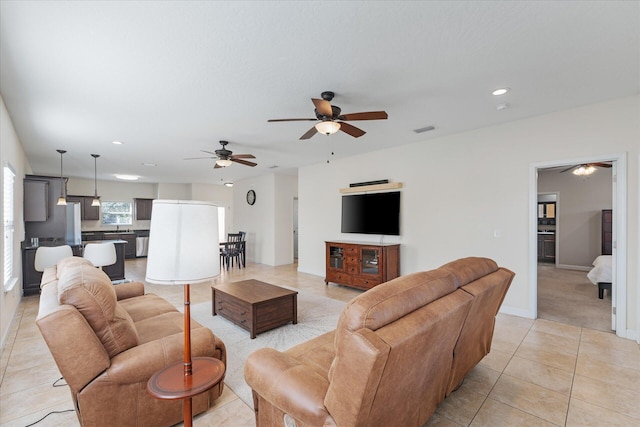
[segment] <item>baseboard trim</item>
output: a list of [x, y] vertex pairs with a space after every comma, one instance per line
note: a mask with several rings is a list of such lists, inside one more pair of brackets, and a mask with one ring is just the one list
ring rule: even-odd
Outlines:
[[569, 270], [586, 271], [590, 271], [592, 267], [579, 266], [575, 265], [558, 264], [556, 267], [557, 268], [565, 269]]
[[521, 317], [530, 319], [534, 319], [537, 317], [536, 316], [532, 314], [530, 310], [527, 310], [513, 307], [503, 306], [499, 309], [499, 313]]

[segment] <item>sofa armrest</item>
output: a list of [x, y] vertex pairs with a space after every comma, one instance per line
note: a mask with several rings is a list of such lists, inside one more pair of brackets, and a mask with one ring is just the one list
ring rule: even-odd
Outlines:
[[[131, 384], [146, 381], [156, 372], [173, 363], [182, 361], [184, 356], [184, 336], [181, 332], [128, 349], [112, 358], [110, 367], [106, 370], [106, 374], [111, 381], [120, 384]], [[191, 331], [192, 353], [192, 358], [204, 356], [209, 357], [215, 353], [215, 338], [212, 332], [206, 328], [198, 328]]]
[[245, 364], [244, 371], [245, 381], [259, 395], [274, 406], [306, 425], [323, 425], [330, 415], [324, 405], [324, 400], [329, 384], [328, 380], [317, 373], [308, 366], [294, 358], [271, 348], [262, 348], [252, 353], [248, 358]]
[[130, 282], [119, 284], [114, 286], [116, 293], [117, 300], [121, 300], [143, 295], [144, 295], [144, 284], [140, 282]]

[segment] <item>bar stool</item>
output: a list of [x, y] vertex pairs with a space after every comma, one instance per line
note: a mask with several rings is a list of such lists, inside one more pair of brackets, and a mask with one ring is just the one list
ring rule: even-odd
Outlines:
[[87, 243], [84, 249], [83, 257], [91, 262], [95, 266], [100, 268], [114, 264], [117, 260], [115, 246], [113, 243]]
[[43, 272], [47, 268], [56, 264], [62, 259], [73, 256], [72, 248], [68, 245], [61, 245], [63, 246], [50, 247], [40, 246], [36, 251], [34, 263], [34, 268], [36, 271]]

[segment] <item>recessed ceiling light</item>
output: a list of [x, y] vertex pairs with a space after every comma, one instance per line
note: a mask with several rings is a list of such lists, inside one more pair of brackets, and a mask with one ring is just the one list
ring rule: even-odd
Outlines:
[[492, 92], [492, 95], [497, 96], [503, 95], [510, 91], [510, 88], [508, 88], [504, 87], [506, 88], [501, 88], [497, 89]]
[[154, 163], [142, 163], [143, 166], [154, 167], [155, 167], [158, 165]]
[[225, 181], [224, 186], [229, 187], [233, 187], [233, 182], [226, 182]]
[[116, 145], [123, 145], [123, 142], [117, 141], [113, 141], [112, 143]]
[[134, 181], [139, 179], [140, 177], [141, 176], [133, 175], [115, 174], [115, 177], [122, 180]]

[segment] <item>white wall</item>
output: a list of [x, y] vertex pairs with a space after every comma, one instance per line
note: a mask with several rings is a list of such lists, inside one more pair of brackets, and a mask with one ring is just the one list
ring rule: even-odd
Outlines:
[[602, 209], [612, 209], [612, 168], [599, 168], [596, 172], [587, 177], [578, 177], [569, 172], [560, 173], [560, 170], [543, 170], [538, 172], [538, 193], [558, 193], [556, 239], [558, 239], [558, 251], [556, 255], [556, 262], [560, 267], [590, 270], [594, 259], [601, 254], [601, 217]]
[[[234, 225], [237, 231], [245, 231], [247, 243], [247, 260], [268, 265], [276, 265], [289, 264], [293, 262], [293, 200], [297, 193], [297, 181], [295, 176], [277, 175], [273, 174], [234, 182]], [[246, 201], [246, 194], [252, 188], [256, 194], [256, 201], [254, 205], [249, 205]]]
[[401, 237], [384, 237], [385, 242], [401, 242], [401, 273], [405, 274], [437, 267], [448, 261], [465, 256], [485, 256], [514, 271], [516, 276], [503, 305], [503, 311], [535, 318], [535, 305], [530, 296], [534, 284], [529, 281], [529, 253], [529, 217], [534, 214], [529, 204], [529, 176], [531, 163], [624, 152], [628, 153], [628, 200], [627, 324], [630, 329], [637, 325], [638, 275], [638, 159], [640, 135], [640, 96], [634, 96], [462, 133], [341, 160], [304, 167], [299, 170], [299, 271], [324, 276], [324, 240], [343, 239], [379, 242], [380, 236], [344, 235], [340, 233], [341, 198], [338, 189], [354, 182], [387, 179], [404, 184], [401, 201]]
[[[22, 296], [22, 261], [20, 243], [24, 238], [25, 230], [23, 218], [23, 178], [32, 172], [21, 143], [17, 135], [10, 116], [3, 99], [0, 94], [0, 162], [3, 167], [8, 164], [12, 167], [16, 175], [15, 180], [14, 217], [15, 221], [14, 240], [10, 244], [13, 248], [13, 276], [19, 279], [11, 291], [5, 293], [0, 288], [0, 349], [4, 348], [5, 341]], [[0, 257], [0, 271], [4, 272], [4, 257]], [[0, 188], [3, 188], [4, 180], [4, 174], [0, 172]], [[4, 253], [4, 239], [2, 239], [0, 252]], [[0, 213], [4, 222], [3, 208]], [[4, 276], [0, 283], [4, 284]]]
[[[216, 203], [219, 206], [225, 208], [225, 233], [233, 232], [235, 230], [233, 220], [232, 210], [233, 202], [233, 189], [223, 185], [205, 184], [191, 184], [191, 196], [192, 200], [209, 201]], [[224, 240], [224, 236], [220, 236], [220, 240]]]

